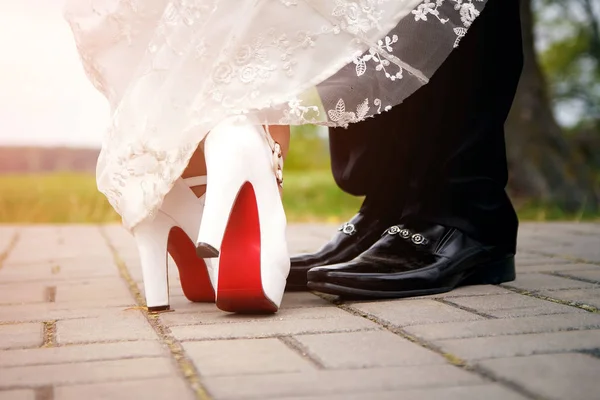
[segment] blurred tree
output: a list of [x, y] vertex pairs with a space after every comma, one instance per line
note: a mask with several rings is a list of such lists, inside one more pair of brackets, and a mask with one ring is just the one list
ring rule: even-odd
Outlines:
[[596, 170], [600, 170], [600, 2], [596, 0], [538, 0], [539, 29], [542, 45], [540, 61], [548, 79], [555, 109], [559, 116], [568, 117], [566, 131], [574, 142], [584, 154], [587, 162], [593, 166]]
[[587, 129], [600, 129], [600, 2], [596, 0], [539, 0], [538, 20], [542, 37], [542, 50], [540, 60], [543, 68], [548, 77], [555, 104], [559, 111], [562, 106], [572, 110], [577, 114], [576, 127]]
[[[551, 97], [547, 89], [547, 84], [536, 55], [534, 44], [534, 21], [532, 9], [532, 0], [521, 0], [521, 13], [523, 36], [524, 68], [515, 100], [506, 125], [506, 132], [508, 144], [507, 151], [511, 173], [509, 189], [514, 198], [532, 199], [542, 203], [554, 204], [569, 212], [588, 210], [597, 211], [600, 207], [600, 195], [597, 185], [597, 178], [585, 155], [577, 145], [564, 134], [554, 117], [551, 106]], [[565, 3], [571, 3], [575, 0], [569, 0]], [[583, 3], [587, 0], [576, 0]]]

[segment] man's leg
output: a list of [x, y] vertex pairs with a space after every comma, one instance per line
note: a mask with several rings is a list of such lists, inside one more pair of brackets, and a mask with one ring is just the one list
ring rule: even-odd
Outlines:
[[508, 176], [504, 131], [504, 124], [512, 104], [520, 75], [523, 61], [518, 0], [490, 0], [484, 11], [458, 49], [456, 55], [434, 76], [437, 86], [432, 94], [433, 102], [429, 105], [436, 110], [431, 115], [437, 125], [434, 130], [424, 132], [416, 137], [415, 150], [429, 149], [411, 163], [411, 180], [414, 196], [404, 211], [404, 216], [417, 215], [423, 219], [460, 229], [471, 237], [485, 243], [504, 246], [512, 252], [516, 251], [517, 218], [512, 205], [505, 192]]
[[335, 236], [315, 253], [299, 255], [291, 258], [291, 269], [286, 290], [306, 290], [307, 271], [314, 267], [350, 261], [372, 246], [381, 236], [384, 231], [402, 214], [409, 182], [408, 167], [412, 139], [422, 127], [422, 119], [426, 110], [427, 94], [418, 91], [403, 103], [387, 112], [359, 123], [351, 124], [347, 129], [341, 128], [330, 129], [329, 137], [332, 171], [336, 183], [343, 191], [356, 196], [364, 196], [365, 199], [358, 213], [350, 221], [343, 225]]
[[[503, 125], [512, 102], [522, 67], [522, 55], [518, 0], [490, 0], [482, 14], [471, 28], [461, 44], [434, 75], [431, 82], [410, 98], [421, 96], [426, 113], [418, 132], [408, 132], [412, 138], [409, 162], [402, 161], [400, 168], [407, 168], [410, 177], [402, 209], [403, 215], [384, 237], [353, 262], [314, 269], [308, 273], [310, 288], [337, 294], [350, 294], [377, 297], [392, 297], [441, 292], [465, 283], [496, 283], [513, 278], [517, 222], [513, 208], [504, 191], [507, 175]], [[399, 168], [398, 164], [391, 163], [389, 168]], [[405, 140], [407, 131], [398, 135]]]

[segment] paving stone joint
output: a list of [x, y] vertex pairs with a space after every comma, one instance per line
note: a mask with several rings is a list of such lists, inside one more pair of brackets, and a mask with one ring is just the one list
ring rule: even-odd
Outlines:
[[[218, 311], [214, 305], [189, 303], [182, 295], [175, 266], [169, 265], [172, 313], [150, 314], [145, 311], [140, 267], [133, 239], [120, 226], [0, 226], [0, 400], [125, 399], [135, 398], [176, 399], [422, 399], [593, 399], [600, 393], [600, 273], [600, 224], [556, 223], [524, 223], [520, 229], [517, 262], [517, 280], [503, 285], [463, 287], [449, 293], [419, 298], [365, 302], [348, 302], [315, 293], [290, 293], [285, 296], [280, 312], [272, 316], [232, 315]], [[319, 247], [338, 227], [308, 223], [288, 228], [291, 252], [311, 251]]]

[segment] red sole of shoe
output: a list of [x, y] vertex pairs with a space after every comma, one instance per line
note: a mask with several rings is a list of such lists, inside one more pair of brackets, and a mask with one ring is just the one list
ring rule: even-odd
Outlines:
[[247, 313], [255, 312], [264, 313], [272, 313], [277, 311], [278, 307], [266, 297], [262, 287], [261, 270], [261, 251], [260, 226], [257, 203], [255, 193], [251, 184], [247, 182], [242, 187], [234, 203], [225, 232], [221, 246], [219, 266], [218, 291], [216, 304], [219, 309], [230, 312]]
[[170, 231], [167, 249], [178, 267], [182, 289], [184, 294], [187, 299], [193, 302], [215, 302], [215, 293], [210, 280], [205, 262], [200, 258], [197, 257], [194, 243], [189, 238], [185, 232], [179, 227], [175, 227]]

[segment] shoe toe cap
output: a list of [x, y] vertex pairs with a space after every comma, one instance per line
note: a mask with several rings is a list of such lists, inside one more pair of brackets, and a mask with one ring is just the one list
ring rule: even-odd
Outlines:
[[318, 261], [316, 257], [312, 254], [300, 254], [294, 256], [290, 258], [291, 266], [293, 268], [298, 268], [309, 267], [314, 264]]
[[335, 264], [331, 265], [323, 266], [313, 268], [308, 271], [307, 275], [308, 281], [317, 281], [326, 280], [338, 276], [343, 276], [349, 273], [347, 264]]

